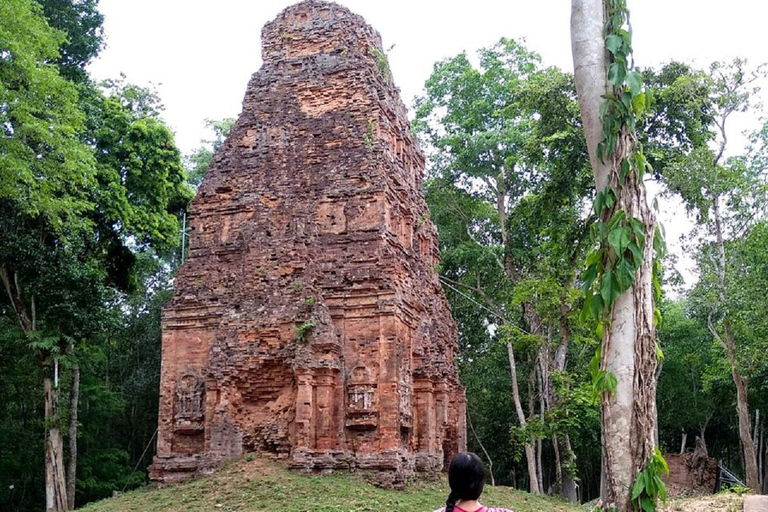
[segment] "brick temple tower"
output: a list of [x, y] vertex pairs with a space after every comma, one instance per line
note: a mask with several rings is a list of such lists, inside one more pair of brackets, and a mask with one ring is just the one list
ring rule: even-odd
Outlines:
[[288, 8], [263, 28], [263, 67], [249, 80], [242, 111], [227, 140], [217, 152], [190, 210], [190, 255], [177, 276], [174, 295], [163, 314], [161, 394], [157, 454], [150, 471], [153, 479], [170, 484], [211, 470], [217, 462], [253, 450], [284, 458], [293, 467], [308, 470], [359, 469], [372, 471], [381, 485], [400, 485], [408, 473], [439, 471], [454, 453], [465, 448], [465, 400], [453, 363], [458, 335], [435, 269], [438, 258], [437, 237], [422, 194], [424, 159], [410, 131], [406, 111], [391, 76], [379, 36], [361, 17], [334, 3], [309, 0]]

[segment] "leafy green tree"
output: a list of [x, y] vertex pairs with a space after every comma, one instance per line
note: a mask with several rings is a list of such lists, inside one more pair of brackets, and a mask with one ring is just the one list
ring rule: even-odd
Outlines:
[[699, 291], [706, 299], [698, 302], [711, 334], [721, 345], [729, 363], [737, 394], [737, 411], [740, 437], [744, 455], [747, 486], [759, 490], [759, 476], [749, 408], [748, 371], [744, 364], [745, 356], [749, 351], [749, 334], [739, 335], [735, 325], [739, 317], [745, 314], [744, 302], [732, 299], [732, 294], [743, 299], [742, 289], [730, 281], [733, 270], [743, 271], [742, 255], [736, 249], [741, 246], [740, 237], [765, 214], [766, 184], [758, 134], [753, 137], [754, 144], [751, 158], [725, 158], [727, 143], [727, 122], [734, 113], [748, 111], [757, 88], [757, 82], [767, 75], [762, 69], [750, 72], [743, 60], [737, 59], [731, 64], [714, 63], [710, 70], [711, 92], [709, 99], [718, 135], [716, 149], [703, 145], [694, 148], [686, 158], [665, 169], [664, 176], [670, 190], [680, 195], [687, 209], [695, 215], [701, 237], [699, 243], [701, 280], [698, 285]]
[[719, 357], [705, 323], [690, 314], [684, 301], [678, 302], [663, 301], [661, 305], [663, 321], [659, 330], [659, 339], [664, 355], [662, 371], [659, 380], [658, 395], [659, 423], [669, 439], [681, 432], [683, 436], [680, 452], [684, 451], [688, 432], [693, 431], [697, 432], [701, 438], [705, 440], [705, 431], [717, 408], [716, 395], [712, 394], [711, 386], [706, 385], [708, 374]]
[[87, 188], [94, 172], [94, 163], [91, 151], [75, 136], [83, 127], [85, 118], [78, 106], [78, 95], [74, 85], [60, 76], [55, 66], [49, 63], [58, 56], [58, 47], [64, 40], [64, 34], [49, 27], [43, 19], [38, 5], [28, 0], [7, 0], [0, 5], [0, 128], [0, 200], [27, 215], [40, 216], [56, 230], [65, 222], [73, 221], [91, 205], [81, 191]]
[[[78, 355], [104, 326], [106, 307], [133, 285], [134, 250], [150, 247], [171, 248], [177, 239], [177, 218], [191, 195], [171, 133], [155, 116], [129, 110], [127, 95], [104, 96], [90, 85], [77, 88], [59, 75], [53, 62], [65, 37], [47, 25], [37, 4], [19, 0], [11, 0], [0, 5], [0, 94], [0, 119], [3, 132], [0, 142], [0, 197], [4, 204], [0, 216], [0, 280], [3, 285], [3, 313], [18, 323], [23, 340], [39, 366], [44, 392], [45, 427], [46, 509], [66, 510], [74, 507], [80, 374]], [[64, 455], [68, 448], [69, 462], [65, 471]], [[68, 433], [69, 447], [64, 446], [65, 429]]]
[[1, 510], [24, 511], [40, 510], [40, 492], [44, 486], [43, 472], [39, 470], [44, 466], [44, 456], [41, 446], [44, 430], [44, 420], [40, 412], [40, 383], [42, 379], [35, 356], [24, 341], [22, 331], [15, 320], [4, 314], [0, 319], [0, 393], [3, 399], [0, 403], [0, 466], [0, 506]]
[[203, 140], [201, 146], [185, 157], [185, 167], [187, 171], [189, 184], [196, 188], [199, 186], [212, 160], [215, 153], [228, 136], [232, 127], [236, 120], [233, 118], [226, 118], [219, 121], [210, 119], [206, 119], [205, 124], [208, 129], [212, 130], [214, 138], [210, 140]]
[[[56, 338], [40, 330], [40, 314], [46, 305], [61, 310], [66, 308], [52, 301], [41, 300], [39, 291], [54, 280], [65, 281], [77, 271], [88, 273], [89, 269], [77, 266], [76, 258], [70, 258], [78, 244], [72, 240], [86, 225], [79, 219], [92, 205], [83, 192], [93, 178], [94, 162], [90, 149], [76, 137], [84, 122], [84, 117], [77, 105], [77, 93], [74, 85], [60, 77], [55, 67], [47, 63], [58, 56], [58, 47], [64, 40], [63, 34], [49, 27], [43, 19], [38, 5], [24, 0], [11, 0], [0, 5], [0, 127], [0, 199], [3, 203], [0, 224], [2, 255], [0, 274], [8, 312], [12, 313], [30, 344], [45, 364], [69, 338]], [[47, 374], [43, 379], [46, 398], [45, 414], [46, 420], [46, 508], [60, 511], [68, 508], [63, 457], [64, 448], [58, 408], [57, 375], [52, 379]], [[32, 267], [32, 263], [53, 263], [54, 259], [70, 272], [47, 274]], [[23, 280], [26, 273], [34, 273], [39, 285], [27, 287]], [[29, 254], [46, 244], [55, 249], [44, 254]], [[24, 256], [32, 256], [24, 263], [25, 271], [16, 266]]]
[[679, 162], [695, 149], [707, 145], [715, 136], [713, 129], [715, 112], [711, 103], [712, 83], [708, 74], [687, 64], [673, 61], [656, 70], [649, 68], [642, 71], [646, 93], [650, 100], [651, 107], [646, 116], [639, 120], [642, 124], [642, 128], [637, 134], [644, 147], [644, 153], [652, 167], [657, 178], [662, 177], [665, 168]]
[[74, 82], [85, 82], [88, 78], [85, 66], [97, 55], [104, 45], [103, 22], [103, 16], [98, 10], [98, 0], [38, 0], [43, 9], [43, 14], [50, 26], [63, 32], [66, 36], [66, 40], [59, 45], [59, 55], [55, 60], [61, 75]]
[[146, 484], [148, 480], [146, 468], [152, 461], [159, 400], [160, 348], [161, 329], [160, 318], [163, 305], [170, 298], [172, 282], [172, 265], [149, 251], [137, 255], [136, 268], [138, 288], [109, 310], [110, 319], [97, 341], [89, 344], [87, 353], [82, 355], [83, 379], [79, 468], [77, 485], [78, 501], [82, 503], [109, 497], [114, 491]]
[[[580, 260], [585, 223], [579, 208], [588, 183], [586, 152], [578, 128], [578, 113], [571, 78], [555, 69], [541, 69], [539, 57], [513, 40], [502, 39], [497, 45], [479, 52], [479, 67], [473, 66], [465, 53], [437, 64], [425, 87], [425, 96], [417, 100], [415, 125], [430, 155], [427, 197], [432, 217], [440, 232], [442, 278], [450, 297], [465, 294], [483, 307], [465, 328], [459, 319], [461, 336], [473, 338], [472, 347], [482, 356], [471, 356], [472, 361], [498, 352], [494, 344], [503, 344], [512, 386], [511, 405], [517, 420], [515, 435], [525, 453], [530, 491], [543, 492], [542, 447], [544, 416], [558, 406], [552, 378], [564, 370], [571, 325], [567, 318], [574, 306], [570, 292], [575, 282], [575, 264]], [[556, 479], [566, 494], [575, 499], [575, 475], [561, 469], [575, 466], [559, 464]], [[564, 460], [572, 459], [571, 447], [554, 439], [553, 452]], [[486, 376], [474, 375], [476, 364], [466, 364], [462, 372], [467, 382], [483, 382]], [[518, 371], [528, 374], [527, 389], [520, 389]], [[476, 425], [485, 437], [490, 433]], [[507, 460], [497, 464], [508, 468]]]

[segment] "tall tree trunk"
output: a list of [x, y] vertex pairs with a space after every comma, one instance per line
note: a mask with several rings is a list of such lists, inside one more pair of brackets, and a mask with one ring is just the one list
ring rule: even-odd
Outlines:
[[475, 431], [471, 417], [467, 411], [467, 417], [468, 423], [473, 434], [481, 449], [485, 455], [488, 461], [489, 465], [489, 474], [491, 481], [491, 485], [495, 487], [495, 480], [493, 468], [493, 462], [489, 454], [484, 445]]
[[760, 433], [759, 442], [755, 444], [757, 444], [758, 472], [760, 476], [760, 493], [765, 495], [765, 484], [766, 486], [764, 468], [767, 461], [766, 460], [763, 454], [765, 447], [765, 440], [764, 436], [765, 430], [765, 418], [761, 423], [760, 429]]
[[[558, 445], [562, 468], [561, 489], [560, 493], [562, 497], [575, 504], [578, 500], [577, 489], [576, 456], [571, 446], [569, 434], [558, 437]], [[553, 371], [548, 371], [549, 382], [550, 404], [556, 404], [559, 400], [552, 379], [553, 372], [564, 372], [566, 368], [568, 345], [570, 341], [570, 332], [566, 317], [569, 312], [568, 307], [561, 303], [560, 310], [560, 321], [559, 330], [560, 340], [553, 359]]]
[[760, 480], [760, 486], [759, 491], [762, 495], [765, 493], [764, 488], [765, 488], [764, 467], [766, 461], [763, 455], [764, 447], [765, 449], [764, 435], [765, 419], [760, 423], [760, 428], [759, 437], [755, 444], [756, 444], [757, 459], [758, 465], [758, 473]]
[[737, 414], [739, 425], [739, 435], [742, 447], [747, 487], [756, 491], [760, 489], [755, 446], [752, 436], [751, 421], [748, 400], [748, 382], [746, 377], [742, 375], [739, 369], [738, 352], [727, 306], [726, 272], [727, 264], [720, 206], [720, 198], [716, 196], [713, 200], [712, 211], [714, 218], [716, 239], [718, 254], [718, 294], [719, 306], [724, 309], [723, 314], [723, 323], [724, 336], [720, 335], [712, 320], [711, 315], [708, 319], [708, 326], [711, 333], [720, 343], [723, 347], [731, 367], [732, 376], [737, 392]]
[[[512, 391], [515, 408], [521, 428], [525, 429], [527, 422], [522, 406], [520, 396], [518, 383], [514, 349], [511, 342], [507, 342], [508, 357], [510, 366], [510, 373], [512, 384]], [[524, 446], [529, 476], [529, 492], [534, 493], [539, 493], [539, 484], [537, 476], [536, 458], [533, 445], [528, 439]]]
[[539, 486], [538, 491], [541, 495], [545, 492], [544, 487], [544, 483], [542, 465], [543, 442], [540, 437], [536, 442], [536, 451], [537, 473], [537, 478]]
[[654, 451], [657, 425], [655, 398], [656, 387], [655, 372], [657, 364], [656, 355], [652, 282], [653, 241], [655, 230], [655, 217], [648, 206], [643, 182], [631, 173], [621, 185], [617, 180], [619, 163], [632, 149], [631, 133], [620, 133], [615, 153], [602, 161], [597, 154], [597, 146], [603, 137], [603, 129], [599, 114], [604, 95], [612, 92], [607, 78], [607, 56], [605, 44], [603, 0], [572, 0], [571, 34], [575, 79], [588, 148], [597, 190], [601, 191], [610, 184], [618, 193], [618, 209], [624, 210], [627, 216], [639, 219], [644, 227], [646, 242], [643, 249], [643, 261], [630, 288], [622, 293], [613, 304], [609, 316], [610, 322], [603, 328], [601, 369], [614, 375], [617, 381], [615, 393], [603, 392], [601, 400], [601, 425], [604, 481], [601, 487], [603, 506], [627, 512], [632, 510], [630, 494], [637, 473], [645, 468]]
[[749, 412], [747, 396], [748, 392], [746, 379], [739, 373], [737, 369], [733, 368], [732, 375], [737, 391], [737, 412], [739, 423], [739, 436], [742, 444], [744, 457], [746, 477], [746, 486], [758, 492], [760, 488], [755, 447], [751, 433], [751, 420]]
[[686, 445], [687, 439], [687, 432], [683, 430], [682, 433], [682, 439], [681, 443], [680, 454], [684, 454], [685, 452]]
[[601, 369], [614, 375], [617, 383], [615, 392], [603, 392], [601, 399], [601, 419], [606, 485], [604, 503], [624, 511], [631, 510], [630, 491], [638, 472], [645, 468], [656, 447], [657, 418], [655, 401], [656, 391], [656, 343], [652, 284], [653, 240], [655, 232], [655, 219], [647, 204], [644, 183], [631, 175], [619, 190], [618, 208], [625, 211], [627, 216], [639, 219], [644, 226], [646, 242], [643, 249], [643, 260], [629, 289], [621, 294], [612, 305], [609, 323], [603, 328]]
[[552, 434], [552, 444], [554, 457], [555, 467], [555, 477], [554, 492], [558, 493], [561, 492], [562, 482], [563, 477], [561, 460], [559, 446], [559, 442], [557, 434]]
[[[543, 427], [545, 423], [545, 411], [546, 407], [545, 402], [544, 377], [543, 372], [545, 364], [540, 361], [537, 382], [539, 389], [539, 419]], [[543, 465], [542, 461], [543, 455], [543, 439], [539, 438], [537, 441], [537, 465], [539, 488], [539, 492], [543, 494], [546, 492], [544, 480]], [[547, 350], [543, 350], [545, 355]]]
[[68, 510], [75, 510], [75, 504], [76, 479], [77, 465], [77, 440], [78, 418], [78, 412], [80, 388], [80, 372], [79, 365], [75, 364], [72, 369], [72, 387], [71, 391], [69, 429], [68, 435], [69, 439], [69, 455], [67, 473], [67, 488]]
[[45, 472], [46, 512], [56, 512], [68, 510], [68, 504], [64, 462], [64, 446], [63, 437], [58, 424], [59, 419], [58, 412], [58, 388], [52, 384], [50, 377], [44, 377], [45, 403], [45, 420], [47, 427], [45, 439]]
[[[64, 447], [63, 436], [59, 427], [58, 404], [58, 382], [52, 385], [50, 377], [44, 377], [43, 381], [44, 393], [45, 429], [45, 475], [46, 511], [61, 511], [68, 510], [67, 486], [64, 463]], [[34, 294], [29, 297], [29, 305], [25, 301], [18, 274], [4, 265], [0, 265], [0, 280], [14, 313], [26, 337], [37, 330], [36, 303]], [[49, 353], [46, 357], [51, 358]]]
[[569, 435], [565, 434], [559, 438], [559, 448], [563, 469], [562, 477], [561, 496], [572, 503], [578, 503], [578, 497], [576, 479], [576, 457], [572, 448]]

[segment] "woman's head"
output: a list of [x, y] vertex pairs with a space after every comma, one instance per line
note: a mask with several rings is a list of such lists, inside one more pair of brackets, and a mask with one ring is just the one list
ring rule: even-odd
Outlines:
[[461, 452], [454, 457], [449, 465], [448, 474], [448, 479], [451, 492], [446, 503], [446, 512], [452, 512], [456, 503], [461, 500], [477, 500], [480, 496], [483, 490], [484, 485], [485, 469], [481, 460], [476, 454], [468, 452]]

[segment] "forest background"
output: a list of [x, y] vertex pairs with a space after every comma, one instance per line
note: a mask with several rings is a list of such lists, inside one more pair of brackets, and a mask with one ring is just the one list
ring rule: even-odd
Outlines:
[[[0, 324], [0, 508], [12, 510], [39, 510], [43, 504], [46, 456], [66, 475], [68, 497], [76, 506], [145, 483], [156, 428], [159, 380], [160, 310], [171, 293], [173, 276], [182, 259], [183, 215], [213, 153], [229, 131], [230, 119], [208, 122], [212, 138], [183, 157], [164, 121], [162, 102], [155, 91], [120, 79], [95, 82], [85, 67], [104, 47], [103, 19], [95, 0], [5, 1], [0, 8]], [[594, 192], [571, 74], [549, 66], [524, 42], [503, 38], [476, 52], [459, 53], [437, 63], [413, 106], [413, 125], [429, 158], [425, 192], [440, 235], [442, 280], [460, 330], [460, 372], [467, 391], [471, 449], [483, 455], [496, 483], [589, 500], [598, 494], [600, 467], [600, 422], [591, 366], [599, 336], [585, 314], [582, 288], [595, 215], [591, 208]], [[658, 387], [659, 443], [669, 453], [693, 448], [696, 435], [705, 441], [710, 454], [743, 475], [747, 464], [737, 405], [746, 406], [761, 487], [765, 487], [765, 429], [768, 326], [768, 227], [765, 216], [768, 125], [751, 132], [744, 147], [729, 147], [736, 114], [762, 120], [758, 89], [766, 74], [757, 64], [737, 59], [700, 69], [678, 61], [642, 71], [650, 107], [639, 128], [660, 202], [673, 201], [691, 215], [691, 234], [679, 245], [691, 259], [696, 285], [675, 288], [677, 250], [664, 260], [665, 294], [659, 302], [658, 343], [663, 354]]]

